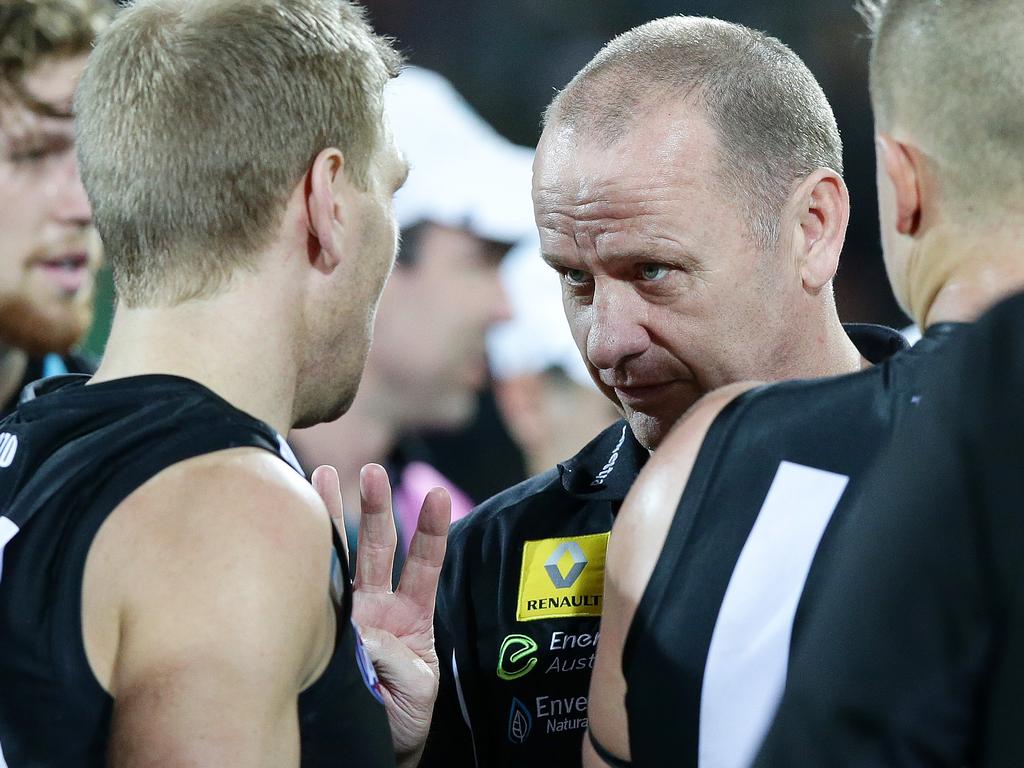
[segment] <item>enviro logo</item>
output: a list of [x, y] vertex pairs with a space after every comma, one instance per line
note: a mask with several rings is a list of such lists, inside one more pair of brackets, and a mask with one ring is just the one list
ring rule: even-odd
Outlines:
[[521, 745], [525, 743], [529, 736], [532, 729], [533, 722], [533, 718], [529, 710], [521, 701], [513, 697], [509, 717], [508, 734], [508, 738], [511, 743]]
[[501, 680], [511, 681], [524, 677], [537, 665], [538, 659], [534, 655], [538, 650], [538, 645], [531, 637], [520, 634], [511, 634], [505, 638], [500, 647], [497, 668], [497, 675]]

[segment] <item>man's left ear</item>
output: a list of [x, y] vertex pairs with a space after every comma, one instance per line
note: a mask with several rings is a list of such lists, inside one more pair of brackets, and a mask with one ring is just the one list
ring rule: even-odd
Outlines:
[[343, 204], [342, 188], [346, 182], [344, 158], [339, 149], [329, 147], [317, 155], [308, 173], [306, 200], [308, 224], [310, 237], [316, 247], [310, 249], [310, 257], [313, 261], [313, 266], [326, 274], [331, 272], [341, 263], [344, 232], [347, 219]]
[[815, 295], [826, 286], [836, 274], [849, 220], [849, 194], [843, 179], [833, 169], [819, 168], [801, 183], [794, 196], [798, 205], [797, 238], [800, 273], [805, 289]]

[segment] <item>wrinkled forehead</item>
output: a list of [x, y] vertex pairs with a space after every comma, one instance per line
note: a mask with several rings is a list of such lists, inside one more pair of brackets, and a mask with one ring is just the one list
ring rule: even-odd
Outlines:
[[602, 186], [615, 186], [625, 182], [658, 187], [668, 184], [687, 185], [717, 171], [718, 137], [702, 109], [681, 103], [663, 107], [635, 120], [621, 135], [609, 136], [596, 133], [585, 126], [574, 126], [552, 122], [546, 128], [539, 143], [534, 164], [533, 186], [535, 202], [549, 194], [569, 194], [587, 197]]

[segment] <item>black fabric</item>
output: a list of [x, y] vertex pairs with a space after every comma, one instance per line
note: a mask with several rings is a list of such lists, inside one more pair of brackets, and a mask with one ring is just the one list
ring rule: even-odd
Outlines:
[[[9, 768], [104, 766], [113, 702], [94, 677], [85, 655], [81, 623], [81, 586], [85, 562], [95, 534], [114, 508], [143, 483], [172, 464], [206, 453], [238, 447], [255, 447], [276, 453], [298, 470], [274, 429], [236, 409], [197, 383], [170, 376], [144, 376], [84, 386], [87, 376], [63, 376], [32, 385], [18, 410], [0, 424], [0, 528], [19, 528], [4, 550], [0, 576], [0, 692], [0, 749]], [[375, 702], [356, 664], [357, 641], [350, 622], [351, 593], [344, 578], [345, 593], [337, 615], [336, 649], [323, 675], [299, 697], [303, 767], [336, 765], [341, 755], [367, 766], [394, 765], [389, 729], [382, 705]], [[335, 548], [344, 570], [344, 551]]]
[[[442, 673], [441, 688], [422, 766], [453, 768], [467, 766], [579, 765], [582, 736], [587, 724], [586, 701], [599, 626], [599, 616], [580, 616], [522, 621], [516, 620], [524, 541], [574, 537], [608, 532], [625, 495], [648, 454], [635, 440], [624, 421], [607, 429], [572, 459], [489, 500], [453, 527], [439, 593], [435, 628]], [[522, 635], [536, 643], [535, 664], [530, 673], [510, 681], [497, 676], [503, 640], [511, 635]], [[549, 715], [556, 701], [560, 715]], [[553, 642], [574, 647], [552, 649]], [[464, 701], [469, 727], [461, 712]]]
[[[0, 419], [5, 418], [13, 412], [17, 405], [24, 389], [30, 384], [44, 377], [44, 356], [29, 357], [26, 370], [21, 382], [11, 397], [0, 408]], [[72, 374], [92, 374], [96, 368], [96, 361], [88, 356], [77, 353], [71, 353], [60, 357], [64, 369], [61, 373]]]
[[1001, 304], [954, 343], [927, 383], [920, 410], [907, 420], [850, 512], [838, 548], [823, 577], [822, 596], [808, 609], [803, 640], [795, 650], [786, 694], [757, 764], [761, 768], [798, 766], [1006, 768], [1024, 766], [1024, 732], [1021, 728], [1024, 680], [1024, 413], [1019, 396], [1024, 386], [1024, 296]]
[[[807, 578], [801, 604], [816, 590], [817, 570], [833, 548], [832, 533], [846, 513], [862, 475], [888, 441], [894, 425], [916, 404], [920, 376], [933, 352], [955, 331], [955, 325], [935, 328], [914, 348], [894, 355], [901, 347], [893, 332], [867, 343], [853, 335], [862, 354], [877, 365], [860, 373], [826, 379], [784, 382], [751, 390], [737, 398], [719, 414], [703, 442], [664, 545], [627, 636], [622, 665], [627, 685], [626, 704], [632, 758], [635, 766], [697, 766], [706, 662], [722, 604], [739, 558], [783, 461], [850, 478], [825, 530]], [[794, 620], [794, 638], [799, 638], [800, 607]], [[775, 537], [771, 545], [784, 548], [789, 545]]]
[[[519, 621], [517, 614], [524, 550], [528, 543], [550, 539], [573, 539], [609, 532], [622, 502], [648, 456], [622, 420], [599, 435], [571, 459], [490, 499], [453, 527], [439, 590], [435, 628], [442, 673], [440, 692], [422, 766], [430, 768], [555, 765], [568, 768], [581, 765], [581, 743], [587, 723], [586, 707], [600, 617], [577, 616]], [[867, 356], [903, 344], [897, 332], [876, 326], [854, 326], [847, 331]], [[512, 641], [523, 653], [514, 664], [515, 679], [499, 677], [499, 666], [511, 664], [512, 654], [500, 657], [504, 642], [511, 637], [525, 638]]]

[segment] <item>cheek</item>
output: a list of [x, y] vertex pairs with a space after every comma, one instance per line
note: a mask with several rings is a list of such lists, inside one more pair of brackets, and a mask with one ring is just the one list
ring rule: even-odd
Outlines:
[[36, 185], [12, 177], [10, 173], [0, 172], [0, 223], [4, 234], [3, 239], [6, 243], [15, 238], [26, 239], [26, 235], [37, 229], [36, 218], [32, 211], [42, 209], [41, 193]]
[[592, 307], [577, 303], [572, 297], [566, 296], [563, 301], [566, 321], [576, 345], [585, 359], [588, 338], [593, 324]]

